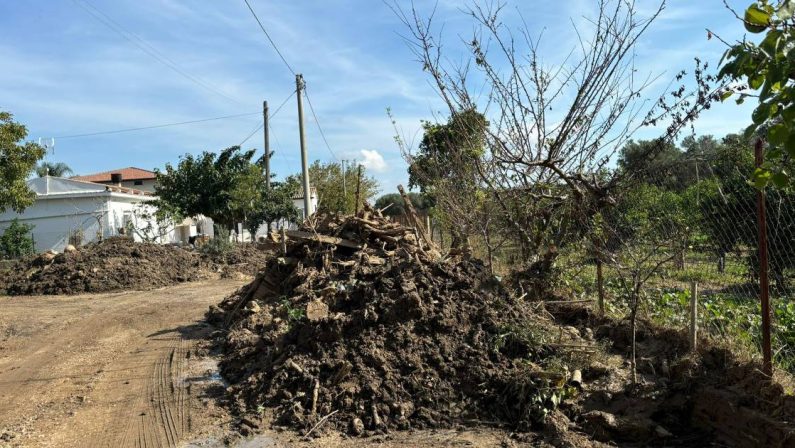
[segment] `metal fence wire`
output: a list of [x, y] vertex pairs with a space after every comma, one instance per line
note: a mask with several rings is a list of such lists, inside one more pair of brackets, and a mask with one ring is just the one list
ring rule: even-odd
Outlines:
[[[747, 145], [721, 145], [721, 149], [685, 155], [634, 176], [617, 197], [615, 206], [603, 211], [594, 222], [582, 223], [588, 227], [583, 243], [562, 248], [558, 262], [563, 287], [586, 298], [600, 295], [600, 284], [607, 313], [626, 314], [633, 286], [639, 288], [641, 315], [664, 324], [686, 329], [690, 320], [691, 295], [698, 289], [698, 325], [701, 333], [747, 348], [749, 353], [759, 353], [761, 346], [760, 280], [757, 210], [757, 191], [748, 181], [754, 170], [753, 154]], [[768, 188], [765, 192], [766, 203], [771, 307], [773, 318], [773, 358], [780, 366], [795, 372], [795, 194], [786, 190]], [[602, 268], [602, 283], [598, 281], [599, 264]]]

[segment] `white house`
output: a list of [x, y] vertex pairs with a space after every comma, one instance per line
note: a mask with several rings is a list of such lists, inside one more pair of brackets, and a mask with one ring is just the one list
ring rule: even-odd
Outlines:
[[35, 250], [39, 252], [50, 250], [62, 251], [67, 244], [83, 244], [97, 240], [100, 236], [104, 238], [128, 232], [129, 226], [133, 225], [138, 229], [146, 229], [146, 232], [133, 232], [134, 239], [141, 241], [143, 234], [158, 235], [156, 240], [163, 243], [180, 241], [190, 235], [191, 229], [164, 229], [161, 233], [154, 219], [146, 216], [155, 210], [146, 204], [156, 198], [149, 193], [140, 190], [48, 176], [32, 179], [27, 182], [29, 187], [36, 195], [36, 202], [19, 214], [9, 210], [0, 214], [0, 234], [4, 231], [16, 217], [21, 222], [34, 226], [32, 232], [35, 244]]

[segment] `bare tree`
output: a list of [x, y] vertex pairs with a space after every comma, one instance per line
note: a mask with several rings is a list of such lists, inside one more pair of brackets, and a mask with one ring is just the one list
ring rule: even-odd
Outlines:
[[[391, 7], [410, 32], [405, 37], [453, 117], [463, 111], [480, 110], [489, 122], [485, 132], [483, 156], [474, 160], [477, 184], [497, 206], [501, 220], [510, 228], [521, 248], [524, 259], [533, 260], [550, 247], [576, 240], [594, 214], [613, 203], [612, 192], [619, 180], [619, 174], [607, 166], [610, 161], [642, 126], [658, 126], [671, 119], [660, 142], [670, 141], [716, 97], [720, 89], [710, 89], [698, 62], [696, 87], [688, 91], [683, 85], [673, 90], [671, 103], [662, 95], [652, 101], [644, 96], [660, 76], [639, 76], [635, 61], [635, 49], [639, 40], [663, 11], [666, 2], [661, 0], [648, 16], [641, 17], [633, 0], [600, 0], [595, 5], [594, 14], [583, 26], [572, 23], [572, 32], [577, 42], [559, 65], [550, 65], [542, 56], [541, 35], [535, 36], [524, 21], [516, 29], [505, 25], [500, 18], [504, 5], [493, 1], [475, 2], [465, 11], [476, 24], [472, 37], [463, 42], [469, 52], [462, 62], [452, 62], [446, 56], [442, 33], [436, 31], [433, 13], [424, 18], [414, 7], [408, 12], [395, 3]], [[403, 145], [404, 156], [413, 164], [415, 153], [407, 145]], [[683, 71], [674, 80], [682, 81]]]

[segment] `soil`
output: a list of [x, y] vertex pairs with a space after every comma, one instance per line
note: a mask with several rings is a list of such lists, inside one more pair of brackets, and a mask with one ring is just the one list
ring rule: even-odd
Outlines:
[[111, 238], [98, 243], [86, 245], [75, 251], [54, 255], [47, 253], [19, 261], [12, 269], [3, 283], [7, 293], [11, 295], [68, 294], [92, 293], [131, 290], [144, 290], [217, 277], [241, 279], [255, 274], [257, 267], [262, 266], [270, 254], [249, 244], [238, 244], [231, 253], [218, 256], [213, 256], [175, 246], [146, 243], [137, 243], [127, 238]]
[[513, 446], [508, 432], [488, 427], [473, 427], [455, 430], [400, 432], [368, 438], [350, 438], [336, 433], [308, 442], [291, 431], [270, 430], [267, 424], [258, 429], [258, 435], [244, 438], [237, 432], [241, 420], [227, 412], [225, 386], [218, 374], [217, 359], [207, 349], [210, 328], [202, 322], [202, 315], [210, 304], [231, 293], [244, 283], [230, 280], [213, 280], [188, 283], [149, 291], [63, 296], [0, 297], [0, 404], [0, 447], [172, 447], [179, 446], [199, 448], [324, 447], [335, 448], [369, 446], [384, 448], [409, 446], [423, 448], [475, 446]]
[[206, 305], [238, 288], [242, 282], [227, 280], [197, 282], [152, 291], [79, 296], [0, 297], [0, 405], [0, 446], [20, 447], [177, 446], [179, 441], [216, 435], [224, 437], [228, 416], [213, 397], [223, 393], [223, 386], [204, 377], [209, 359], [197, 355], [198, 344], [207, 336], [208, 328], [199, 321]]
[[624, 446], [795, 446], [795, 398], [779, 384], [763, 378], [755, 364], [735, 360], [730, 351], [706, 343], [701, 351], [691, 355], [682, 333], [642, 323], [638, 333], [638, 380], [633, 382], [628, 358], [628, 323], [598, 318], [586, 308], [544, 304], [507, 291], [478, 260], [439, 258], [419, 234], [384, 219], [369, 208], [356, 217], [326, 217], [302, 231], [283, 257], [271, 259], [254, 281], [209, 310], [207, 320], [221, 328], [218, 345], [224, 352], [220, 369], [230, 384], [233, 413], [243, 417], [237, 428], [246, 435], [267, 427], [288, 428], [304, 438], [337, 434], [355, 437], [395, 434], [395, 430], [444, 429], [484, 425], [511, 431], [512, 437], [499, 443], [583, 447], [617, 444]]

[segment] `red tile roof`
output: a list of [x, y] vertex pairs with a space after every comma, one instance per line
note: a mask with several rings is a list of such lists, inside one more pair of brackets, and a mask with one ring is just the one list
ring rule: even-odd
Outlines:
[[115, 170], [92, 174], [72, 177], [72, 179], [82, 181], [103, 183], [104, 182], [111, 182], [111, 175], [119, 172], [122, 176], [122, 181], [135, 180], [152, 180], [156, 178], [155, 172], [134, 167], [128, 167]]

